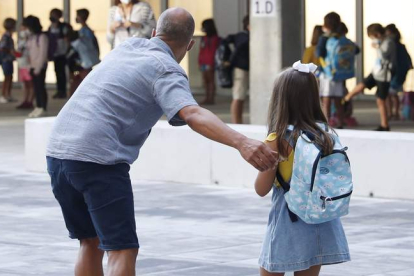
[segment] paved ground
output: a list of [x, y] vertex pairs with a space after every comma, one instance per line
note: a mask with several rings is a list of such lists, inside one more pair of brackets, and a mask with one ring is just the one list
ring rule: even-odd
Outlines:
[[[362, 100], [354, 102], [354, 116], [358, 119], [359, 125], [353, 129], [369, 130], [375, 129], [379, 124], [379, 117], [374, 98], [369, 99], [371, 100]], [[216, 105], [212, 106], [205, 106], [220, 117], [221, 119], [227, 123], [231, 123], [230, 110], [230, 104], [231, 98], [224, 96], [218, 96]], [[24, 120], [30, 111], [24, 110], [16, 110], [15, 106], [19, 103], [0, 105], [0, 120]], [[414, 121], [391, 121], [390, 123], [392, 131], [410, 132], [414, 132]], [[47, 116], [55, 116], [66, 102], [66, 100], [57, 100], [49, 99], [49, 111]], [[245, 106], [244, 122], [249, 124], [249, 104], [247, 100]], [[22, 97], [22, 91], [19, 89], [14, 89], [13, 96], [20, 100]], [[197, 93], [196, 98], [200, 102], [203, 97]], [[53, 90], [49, 89], [49, 98], [54, 94]]]
[[[186, 185], [174, 183], [153, 183], [142, 182], [134, 184], [136, 216], [141, 246], [139, 261], [137, 267], [138, 275], [171, 276], [249, 276], [258, 275], [257, 259], [265, 230], [270, 203], [270, 198], [258, 198], [251, 189], [232, 189], [213, 186]], [[31, 275], [40, 275], [61, 276], [72, 275], [73, 264], [77, 254], [77, 242], [68, 238], [59, 208], [52, 195], [47, 175], [24, 172], [23, 139], [23, 123], [20, 118], [0, 120], [0, 272], [0, 276]], [[354, 197], [352, 201], [351, 212], [343, 221], [348, 238], [353, 261], [343, 264], [323, 267], [321, 275], [330, 276], [381, 276], [414, 276], [414, 202], [407, 201], [361, 198]]]

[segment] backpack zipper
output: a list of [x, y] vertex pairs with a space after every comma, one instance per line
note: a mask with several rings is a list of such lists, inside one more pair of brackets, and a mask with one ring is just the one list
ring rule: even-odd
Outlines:
[[320, 199], [323, 200], [322, 207], [323, 210], [327, 209], [326, 208], [326, 202], [329, 201], [333, 201], [348, 197], [352, 194], [353, 191], [349, 191], [351, 192], [338, 196], [334, 197], [330, 197], [320, 196]]

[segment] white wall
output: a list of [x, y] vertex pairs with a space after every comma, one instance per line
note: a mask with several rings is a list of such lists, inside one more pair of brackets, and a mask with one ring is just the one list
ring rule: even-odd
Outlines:
[[[207, 185], [212, 184], [235, 187], [252, 187], [257, 171], [244, 161], [236, 150], [208, 140], [192, 131], [187, 127], [173, 128], [164, 121], [160, 121], [154, 128], [148, 140], [142, 149], [139, 159], [131, 168], [131, 179], [136, 180], [150, 180], [200, 184]], [[343, 144], [349, 147], [349, 155], [354, 175], [355, 195], [366, 196], [372, 193], [377, 197], [410, 199], [414, 200], [414, 134], [404, 133], [387, 133], [368, 131], [338, 130]], [[29, 171], [46, 172], [45, 149], [47, 141], [54, 118], [26, 119], [26, 133], [25, 137], [26, 151], [26, 167]], [[249, 137], [261, 140], [267, 135], [265, 126], [243, 125], [229, 125], [233, 128]]]

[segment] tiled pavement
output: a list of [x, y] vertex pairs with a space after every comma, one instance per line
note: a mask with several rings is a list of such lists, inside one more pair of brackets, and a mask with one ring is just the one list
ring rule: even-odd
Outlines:
[[[137, 275], [172, 276], [249, 276], [258, 275], [257, 260], [266, 225], [268, 212], [270, 207], [270, 198], [258, 198], [251, 189], [232, 189], [213, 186], [202, 186], [173, 183], [151, 183], [142, 182], [134, 184], [136, 216], [141, 247], [137, 270]], [[77, 252], [77, 242], [68, 238], [59, 208], [52, 195], [47, 175], [24, 172], [23, 143], [23, 124], [21, 120], [0, 120], [0, 275], [51, 275], [61, 276], [72, 275], [73, 265]], [[407, 201], [363, 198], [354, 197], [352, 201], [351, 214], [342, 220], [350, 243], [352, 261], [344, 264], [323, 267], [321, 275], [338, 276], [368, 275], [373, 276], [414, 276], [414, 202]]]

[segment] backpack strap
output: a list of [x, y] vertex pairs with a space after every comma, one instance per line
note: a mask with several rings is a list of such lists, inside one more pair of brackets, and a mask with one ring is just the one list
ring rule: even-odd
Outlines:
[[[293, 125], [289, 125], [286, 131], [285, 135], [283, 139], [287, 141], [292, 148], [296, 147], [295, 146], [295, 141], [293, 140], [292, 133], [294, 129], [294, 127]], [[290, 186], [289, 182], [286, 182], [281, 175], [278, 169], [276, 171], [276, 178], [279, 184], [280, 184], [284, 191], [284, 193], [288, 192], [290, 190]], [[287, 203], [286, 203], [289, 216], [292, 222], [293, 223], [298, 221], [298, 217], [293, 212], [292, 213], [288, 207]]]

